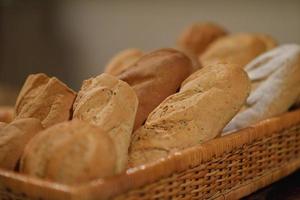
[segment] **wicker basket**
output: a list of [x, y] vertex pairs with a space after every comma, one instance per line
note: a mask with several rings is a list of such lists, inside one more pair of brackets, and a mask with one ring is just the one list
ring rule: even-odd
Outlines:
[[193, 199], [237, 199], [247, 195], [281, 178], [286, 176], [300, 168], [300, 110], [288, 113], [278, 117], [266, 120], [254, 126], [239, 131], [227, 136], [219, 138], [168, 157], [169, 158], [159, 160], [155, 163], [128, 170], [126, 174], [125, 173], [111, 178], [98, 180], [82, 185], [75, 187], [71, 187], [33, 178], [12, 172], [0, 170], [0, 199], [11, 200], [57, 200], [80, 199], [89, 200], [112, 199]]

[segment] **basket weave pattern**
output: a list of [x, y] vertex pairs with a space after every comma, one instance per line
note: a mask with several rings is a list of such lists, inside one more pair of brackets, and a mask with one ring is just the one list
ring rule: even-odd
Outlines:
[[245, 129], [241, 130], [230, 135], [212, 140], [201, 145], [195, 146], [156, 162], [129, 170], [123, 174], [105, 179], [96, 180], [86, 184], [72, 187], [34, 178], [13, 172], [0, 169], [0, 200], [90, 200], [113, 199], [118, 200], [127, 199], [131, 200], [182, 199], [214, 199], [218, 200], [229, 199], [237, 199], [245, 196], [273, 182], [290, 174], [300, 168], [300, 110], [267, 120]]
[[208, 162], [180, 173], [173, 174], [172, 176], [161, 180], [136, 190], [131, 191], [114, 199], [118, 200], [122, 199], [135, 200], [147, 200], [151, 199], [155, 200], [162, 199], [208, 199], [220, 196], [223, 193], [238, 187], [242, 184], [246, 184], [253, 181], [253, 179], [258, 179], [266, 173], [282, 166], [289, 162], [295, 158], [300, 157], [300, 126], [296, 126], [284, 131], [281, 134], [280, 132], [256, 141], [252, 144], [239, 148], [234, 151], [215, 158]]

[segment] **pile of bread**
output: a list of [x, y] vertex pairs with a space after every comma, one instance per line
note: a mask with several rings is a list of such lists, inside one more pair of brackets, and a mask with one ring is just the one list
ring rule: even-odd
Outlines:
[[56, 78], [41, 74], [29, 75], [20, 92], [14, 108], [2, 107], [0, 113], [0, 167], [37, 177], [61, 183], [73, 185], [125, 172], [128, 168], [135, 167], [161, 159], [171, 154], [226, 134], [231, 131], [251, 125], [259, 121], [285, 112], [300, 101], [300, 47], [296, 43], [277, 46], [277, 42], [269, 35], [254, 33], [230, 33], [214, 23], [198, 23], [189, 27], [180, 35], [177, 48], [161, 49], [150, 52], [144, 52], [138, 49], [129, 49], [121, 52], [112, 59], [107, 66], [104, 73], [84, 81], [81, 88], [77, 93]]

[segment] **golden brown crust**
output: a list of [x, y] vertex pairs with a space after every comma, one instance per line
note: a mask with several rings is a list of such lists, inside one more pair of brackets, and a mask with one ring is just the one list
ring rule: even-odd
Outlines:
[[37, 133], [43, 129], [42, 125], [38, 119], [30, 118], [26, 118], [22, 119], [16, 120], [0, 128], [0, 167], [10, 170], [14, 170], [15, 167], [23, 152], [26, 145]]
[[131, 49], [127, 49], [120, 52], [111, 59], [107, 65], [105, 69], [105, 73], [111, 74], [116, 76], [120, 74], [128, 68], [133, 64], [140, 58], [145, 54], [141, 51], [141, 50], [133, 48]]
[[180, 36], [177, 43], [181, 50], [182, 49], [183, 49], [191, 54], [195, 54], [193, 55], [198, 56], [200, 55], [204, 52], [211, 42], [223, 36], [227, 35], [227, 31], [222, 27], [216, 24], [209, 22], [205, 23], [196, 23], [190, 26], [186, 29], [184, 31]]
[[67, 184], [78, 184], [99, 178], [114, 175], [116, 171], [116, 157], [113, 143], [109, 136], [105, 133], [101, 129], [80, 120], [74, 120], [61, 123], [53, 126], [43, 131], [33, 138], [27, 146], [21, 160], [20, 168], [21, 172], [37, 177], [43, 178]]
[[3, 122], [8, 123], [12, 121], [13, 119], [14, 112], [14, 108], [9, 106], [0, 106], [0, 122]]
[[171, 49], [162, 49], [149, 53], [144, 56], [130, 68], [123, 73], [119, 77], [120, 79], [126, 82], [133, 88], [137, 95], [139, 100], [139, 104], [135, 122], [134, 129], [135, 130], [141, 126], [144, 122], [151, 111], [163, 101], [168, 96], [175, 93], [179, 88], [182, 81], [191, 73], [192, 73], [193, 69], [190, 59], [185, 55], [177, 50]]
[[132, 88], [126, 83], [108, 74], [102, 74], [94, 78], [84, 81], [81, 89], [79, 92], [74, 104], [74, 110], [73, 117], [90, 123], [102, 128], [104, 132], [110, 136], [116, 145], [117, 161], [117, 172], [120, 172], [126, 169], [128, 158], [128, 150], [138, 104], [138, 100], [136, 95]]
[[270, 50], [278, 46], [278, 42], [272, 37], [270, 35], [266, 34], [257, 33], [256, 36], [257, 37], [265, 44], [265, 47], [266, 51]]
[[217, 40], [210, 45], [204, 53], [200, 57], [200, 62], [204, 67], [210, 64], [221, 62], [226, 62], [238, 65], [238, 66], [243, 67], [256, 57], [262, 53], [266, 51], [275, 46], [276, 46], [276, 42], [269, 36], [261, 34], [241, 33], [237, 33], [239, 34], [234, 34], [223, 37]]
[[15, 112], [16, 118], [25, 118], [32, 117], [41, 120], [44, 127], [48, 127], [57, 123], [71, 119], [70, 118], [71, 110], [74, 99], [75, 99], [76, 93], [55, 77], [50, 78], [43, 74], [33, 74], [28, 77], [21, 90], [16, 103], [15, 108]]
[[204, 68], [191, 75], [183, 84], [179, 92], [170, 96], [161, 103], [149, 116], [145, 124], [134, 133], [131, 145], [129, 157], [129, 166], [135, 166], [156, 160], [176, 151], [196, 145], [219, 136], [222, 130], [225, 126], [239, 110], [244, 103], [249, 93], [250, 87], [250, 83], [246, 73], [240, 68], [230, 64], [221, 63]]

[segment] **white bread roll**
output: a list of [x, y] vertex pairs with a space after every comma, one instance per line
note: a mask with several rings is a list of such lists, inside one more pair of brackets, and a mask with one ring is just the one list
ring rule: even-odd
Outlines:
[[286, 112], [296, 101], [300, 94], [300, 45], [290, 44], [288, 45], [283, 45], [260, 56], [247, 65], [245, 68], [252, 82], [252, 91], [244, 107], [225, 128], [224, 132], [242, 128], [253, 124], [264, 119]]

